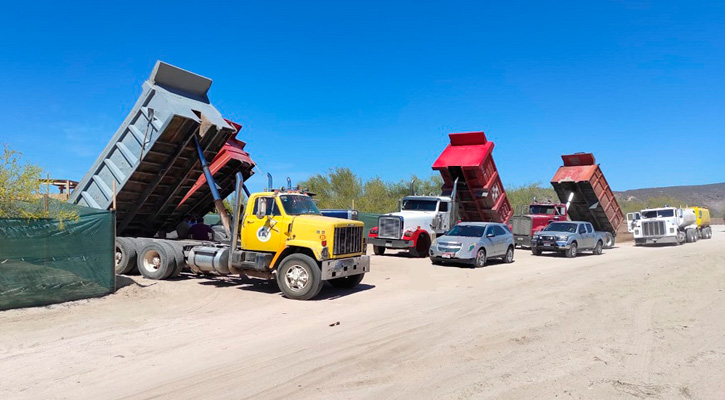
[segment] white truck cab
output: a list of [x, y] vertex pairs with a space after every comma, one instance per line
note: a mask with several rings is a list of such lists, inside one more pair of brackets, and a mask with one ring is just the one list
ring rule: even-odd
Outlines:
[[380, 216], [376, 227], [372, 228], [369, 234], [368, 243], [373, 245], [375, 254], [382, 255], [386, 248], [395, 249], [409, 249], [414, 256], [423, 257], [427, 256], [432, 240], [450, 230], [455, 223], [451, 218], [453, 206], [452, 198], [444, 196], [406, 196], [400, 202], [400, 211]]
[[694, 210], [688, 208], [665, 207], [661, 208], [647, 209], [634, 213], [627, 214], [628, 231], [633, 233], [636, 245], [664, 243], [681, 244], [685, 242], [693, 242], [697, 240], [697, 226]]

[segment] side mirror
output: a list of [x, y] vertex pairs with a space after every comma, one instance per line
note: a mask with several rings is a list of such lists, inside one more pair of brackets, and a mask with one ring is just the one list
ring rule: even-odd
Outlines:
[[260, 219], [264, 218], [264, 217], [267, 213], [267, 203], [264, 198], [260, 198], [257, 200], [258, 204], [256, 215], [257, 218]]
[[485, 237], [490, 238], [495, 237], [495, 234], [493, 233], [489, 233], [485, 235], [487, 236]]

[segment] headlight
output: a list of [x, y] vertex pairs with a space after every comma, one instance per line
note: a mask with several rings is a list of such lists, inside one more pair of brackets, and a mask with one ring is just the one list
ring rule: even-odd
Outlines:
[[321, 251], [321, 258], [324, 260], [329, 259], [330, 255], [329, 252], [329, 248], [327, 247], [323, 247]]
[[558, 236], [556, 237], [557, 241], [567, 241], [568, 239], [568, 237], [566, 236]]

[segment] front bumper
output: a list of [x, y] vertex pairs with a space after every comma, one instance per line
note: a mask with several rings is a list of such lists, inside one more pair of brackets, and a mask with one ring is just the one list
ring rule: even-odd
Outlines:
[[679, 242], [677, 236], [661, 236], [659, 237], [653, 237], [635, 238], [635, 244], [654, 244], [663, 243], [674, 244]]
[[394, 239], [372, 238], [368, 238], [367, 243], [372, 245], [377, 246], [388, 248], [399, 249], [405, 249], [410, 248], [415, 246], [415, 244], [412, 240]]
[[476, 259], [468, 258], [463, 258], [449, 257], [445, 258], [440, 256], [436, 256], [430, 255], [430, 259], [435, 262], [447, 262], [454, 263], [469, 264], [473, 264], [475, 260]]
[[370, 256], [365, 255], [361, 256], [322, 261], [321, 265], [322, 273], [322, 280], [327, 280], [345, 277], [365, 273], [370, 271]]
[[561, 251], [570, 249], [571, 245], [567, 242], [560, 241], [556, 242], [551, 242], [531, 241], [531, 248], [540, 251]]

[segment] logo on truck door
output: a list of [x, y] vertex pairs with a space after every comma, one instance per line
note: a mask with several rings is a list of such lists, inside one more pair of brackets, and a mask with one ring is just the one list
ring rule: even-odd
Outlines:
[[271, 236], [271, 229], [269, 226], [265, 225], [263, 226], [262, 226], [258, 229], [256, 234], [257, 238], [260, 242], [268, 242]]

